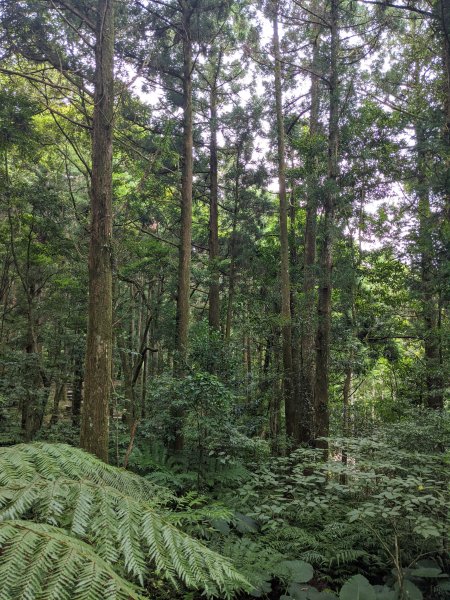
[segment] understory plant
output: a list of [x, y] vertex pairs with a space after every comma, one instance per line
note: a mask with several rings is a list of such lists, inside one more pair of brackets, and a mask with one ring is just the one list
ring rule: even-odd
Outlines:
[[150, 587], [165, 580], [172, 589], [187, 588], [196, 589], [209, 596], [231, 598], [237, 590], [251, 588], [245, 578], [239, 574], [232, 563], [181, 530], [182, 516], [174, 518], [169, 508], [173, 496], [168, 490], [158, 486], [137, 475], [107, 465], [81, 450], [62, 444], [34, 443], [0, 449], [0, 599], [15, 600], [38, 598], [59, 600], [67, 598], [81, 600], [145, 598]]
[[221, 500], [252, 521], [253, 526], [242, 534], [232, 528], [215, 547], [230, 557], [241, 556], [241, 569], [252, 581], [262, 595], [275, 592], [280, 580], [272, 564], [285, 560], [295, 560], [307, 562], [314, 567], [314, 585], [320, 590], [331, 589], [337, 591], [353, 577], [358, 575], [381, 587], [375, 587], [376, 597], [369, 592], [367, 598], [382, 598], [381, 592], [386, 592], [386, 598], [444, 598], [447, 592], [449, 515], [448, 457], [441, 449], [447, 445], [445, 430], [434, 439], [441, 437], [439, 443], [412, 450], [407, 437], [415, 438], [417, 425], [408, 421], [403, 423], [402, 434], [393, 439], [390, 428], [385, 428], [363, 439], [350, 438], [328, 439], [329, 450], [325, 460], [323, 450], [301, 448], [286, 457], [275, 457], [249, 471], [251, 475]]

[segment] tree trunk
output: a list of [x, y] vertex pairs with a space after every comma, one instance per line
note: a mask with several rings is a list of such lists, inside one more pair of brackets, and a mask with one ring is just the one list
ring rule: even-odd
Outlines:
[[236, 237], [237, 233], [237, 218], [239, 207], [239, 186], [240, 152], [238, 149], [236, 159], [236, 173], [234, 185], [234, 204], [232, 226], [232, 230], [230, 240], [230, 263], [227, 308], [225, 335], [225, 340], [229, 340], [231, 335], [231, 330], [233, 314], [233, 304], [235, 289], [237, 273], [236, 259], [237, 243]]
[[[328, 171], [327, 184], [324, 190], [323, 217], [323, 239], [320, 260], [321, 270], [319, 288], [316, 366], [315, 401], [315, 438], [327, 437], [329, 433], [329, 366], [331, 315], [333, 235], [338, 172], [339, 96], [338, 65], [339, 37], [338, 28], [338, 18], [339, 0], [331, 0], [330, 27], [331, 25], [329, 95], [330, 99], [328, 153]], [[317, 447], [327, 447], [326, 442], [318, 441]]]
[[[308, 159], [307, 170], [309, 174], [307, 179], [306, 215], [304, 249], [304, 265], [301, 352], [301, 378], [300, 383], [301, 397], [300, 401], [302, 417], [299, 439], [300, 443], [310, 443], [313, 438], [314, 397], [316, 370], [316, 293], [315, 289], [316, 281], [315, 265], [316, 259], [317, 203], [317, 156], [313, 156]], [[310, 94], [311, 102], [309, 132], [314, 147], [314, 138], [319, 134], [319, 78], [314, 72], [318, 69], [319, 53], [318, 32], [314, 44]]]
[[443, 41], [443, 59], [444, 81], [444, 114], [445, 122], [444, 129], [447, 145], [450, 146], [450, 0], [441, 0], [439, 4], [441, 26]]
[[278, 1], [273, 2], [273, 44], [274, 56], [275, 102], [277, 126], [278, 165], [279, 200], [280, 242], [281, 298], [281, 310], [283, 357], [283, 394], [284, 398], [286, 434], [294, 443], [298, 442], [299, 421], [300, 415], [294, 396], [292, 350], [292, 338], [290, 298], [291, 291], [289, 265], [288, 204], [287, 206], [286, 183], [285, 137], [282, 100], [281, 63], [278, 27]]
[[280, 401], [282, 394], [281, 385], [281, 381], [278, 375], [280, 364], [279, 353], [275, 353], [277, 365], [276, 364], [277, 377], [275, 377], [271, 396], [269, 402], [269, 429], [271, 449], [271, 453], [274, 457], [281, 453], [280, 442], [280, 435], [281, 431], [280, 420]]
[[219, 272], [217, 266], [217, 261], [219, 257], [218, 212], [218, 165], [217, 142], [217, 89], [215, 81], [210, 91], [210, 208], [209, 231], [209, 251], [210, 273], [209, 300], [209, 326], [216, 331], [220, 331], [220, 317]]
[[62, 402], [63, 402], [67, 399], [66, 392], [66, 388], [65, 383], [60, 382], [55, 385], [55, 392], [53, 402], [52, 415], [50, 421], [50, 425], [52, 426], [57, 424], [59, 419], [60, 406]]
[[109, 420], [109, 407], [112, 361], [112, 167], [114, 98], [114, 21], [113, 0], [98, 0], [97, 12], [95, 59], [95, 82], [92, 151], [91, 214], [91, 233], [89, 255], [89, 292], [84, 404], [81, 425], [80, 446], [105, 461], [108, 460]]
[[418, 184], [417, 188], [419, 232], [418, 240], [421, 278], [420, 290], [422, 309], [424, 353], [426, 376], [426, 404], [429, 408], [442, 409], [444, 404], [444, 398], [443, 389], [444, 385], [440, 357], [439, 304], [436, 286], [436, 275], [434, 265], [435, 253], [433, 239], [433, 218], [430, 205], [429, 190], [425, 172], [427, 159], [424, 152], [425, 136], [420, 124], [416, 126], [418, 170]]
[[[30, 298], [29, 297], [28, 312], [27, 316], [28, 322], [28, 327], [26, 347], [26, 354], [31, 359], [26, 369], [27, 377], [27, 385], [26, 396], [22, 402], [22, 427], [24, 430], [24, 437], [26, 442], [32, 441], [42, 425], [45, 410], [44, 387], [40, 362], [39, 350], [36, 336], [35, 327], [34, 314]], [[30, 291], [30, 297], [33, 298], [33, 291]]]
[[[181, 191], [181, 223], [178, 274], [178, 284], [176, 322], [176, 337], [174, 363], [174, 371], [176, 376], [184, 376], [187, 366], [188, 334], [190, 315], [190, 282], [192, 231], [192, 198], [193, 176], [193, 119], [192, 96], [192, 72], [193, 68], [192, 45], [190, 30], [191, 9], [188, 0], [181, 0], [183, 27], [183, 157]], [[174, 435], [173, 448], [175, 452], [180, 452], [183, 448], [182, 422], [183, 418], [182, 412], [178, 410], [174, 412]]]
[[183, 147], [182, 181], [181, 186], [181, 223], [178, 274], [177, 310], [176, 319], [176, 345], [175, 368], [176, 374], [181, 375], [185, 372], [187, 357], [188, 333], [190, 310], [189, 304], [190, 290], [191, 247], [192, 243], [192, 196], [193, 174], [193, 125], [192, 102], [192, 71], [193, 67], [192, 52], [192, 43], [190, 35], [190, 25], [191, 11], [187, 0], [182, 0], [183, 16]]
[[83, 378], [83, 365], [81, 353], [76, 350], [76, 353], [74, 363], [72, 399], [72, 424], [76, 427], [80, 425], [80, 419], [82, 398]]

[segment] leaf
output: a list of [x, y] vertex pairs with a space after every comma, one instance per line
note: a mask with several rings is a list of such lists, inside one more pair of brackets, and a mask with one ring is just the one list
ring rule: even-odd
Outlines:
[[408, 576], [422, 578], [438, 578], [442, 573], [441, 569], [434, 567], [420, 567], [408, 571]]
[[[66, 445], [21, 445], [16, 455], [9, 449], [0, 449], [0, 467], [6, 467], [0, 474], [3, 485], [0, 489], [0, 521], [28, 518], [70, 530], [70, 534], [89, 542], [96, 556], [121, 572], [124, 567], [127, 575], [143, 584], [151, 574], [153, 567], [176, 587], [181, 579], [188, 587], [202, 590], [211, 595], [232, 596], [236, 589], [251, 586], [236, 570], [231, 562], [177, 528], [147, 499], [142, 498], [151, 487], [141, 478], [103, 464], [89, 455]], [[64, 478], [62, 471], [73, 476]]]
[[69, 600], [74, 597], [86, 600], [95, 600], [99, 598], [115, 600], [138, 600], [142, 597], [137, 588], [117, 575], [111, 566], [99, 557], [89, 545], [68, 535], [56, 527], [17, 520], [0, 523], [0, 547], [2, 551], [2, 558], [0, 566], [0, 577], [1, 597], [19, 600], [30, 598], [45, 598], [49, 600]]
[[304, 583], [312, 579], [314, 572], [313, 567], [308, 563], [298, 560], [294, 560], [290, 561], [282, 561], [277, 566], [277, 571], [276, 575], [286, 579], [291, 582], [296, 583]]
[[438, 590], [446, 591], [450, 592], [450, 581], [447, 581], [439, 583], [437, 587], [440, 589]]
[[305, 586], [298, 583], [291, 583], [288, 587], [287, 592], [290, 598], [292, 598], [295, 600], [308, 600], [308, 596], [307, 594], [308, 590]]
[[346, 582], [341, 589], [339, 596], [340, 600], [376, 600], [375, 590], [368, 580], [364, 576], [357, 574]]
[[394, 590], [387, 586], [378, 585], [374, 585], [373, 587], [375, 591], [376, 596], [376, 600], [398, 600], [398, 592]]
[[[403, 596], [405, 600], [423, 600], [423, 595], [421, 591], [414, 583], [410, 581], [405, 579], [403, 583]], [[399, 589], [398, 583], [396, 584], [395, 589]]]
[[230, 532], [230, 527], [227, 521], [223, 519], [213, 519], [211, 522], [212, 526], [220, 533], [224, 535], [228, 535]]
[[320, 592], [314, 588], [310, 588], [307, 593], [307, 600], [338, 600], [336, 595], [332, 592], [327, 590], [325, 591]]
[[236, 529], [241, 533], [258, 532], [258, 525], [256, 521], [250, 517], [239, 512], [235, 512], [236, 524]]

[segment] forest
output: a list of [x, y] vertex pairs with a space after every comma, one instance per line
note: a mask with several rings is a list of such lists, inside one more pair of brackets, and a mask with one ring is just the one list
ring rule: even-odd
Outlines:
[[450, 600], [450, 0], [0, 0], [0, 600], [252, 600]]

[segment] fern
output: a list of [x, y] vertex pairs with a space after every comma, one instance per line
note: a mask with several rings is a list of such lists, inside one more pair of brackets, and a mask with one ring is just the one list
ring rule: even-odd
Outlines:
[[160, 515], [161, 506], [155, 506], [146, 492], [155, 488], [137, 476], [109, 467], [82, 451], [63, 445], [36, 444], [19, 446], [17, 454], [14, 447], [0, 451], [0, 470], [4, 464], [1, 479], [4, 486], [0, 491], [0, 521], [9, 522], [13, 519], [30, 519], [64, 529], [68, 534], [89, 542], [98, 558], [138, 580], [142, 586], [150, 576], [152, 567], [175, 585], [180, 579], [189, 587], [200, 589], [213, 596], [230, 597], [234, 590], [250, 586], [245, 579], [237, 573], [230, 562], [175, 527], [169, 515]]
[[112, 567], [99, 557], [89, 545], [64, 533], [59, 529], [46, 525], [17, 520], [0, 522], [0, 546], [2, 550], [2, 559], [0, 563], [0, 600], [33, 600], [37, 598], [44, 598], [50, 600], [123, 600], [143, 598], [135, 587], [115, 573]]
[[151, 498], [153, 502], [164, 499], [169, 500], [170, 492], [166, 489], [156, 485], [139, 476], [129, 472], [106, 464], [80, 449], [63, 444], [52, 444], [41, 442], [32, 444], [20, 444], [15, 446], [0, 448], [0, 485], [8, 485], [15, 481], [32, 481], [38, 475], [46, 479], [56, 479], [60, 477], [65, 477], [75, 480], [86, 479], [98, 484], [105, 484], [120, 491], [124, 491], [136, 498], [146, 499]]

